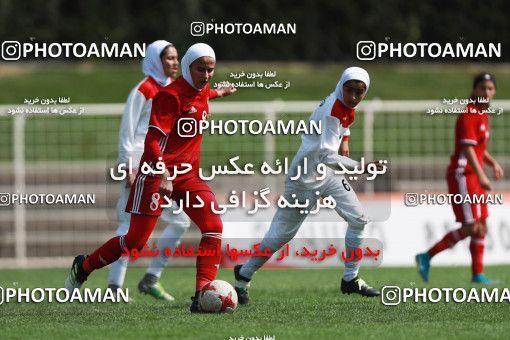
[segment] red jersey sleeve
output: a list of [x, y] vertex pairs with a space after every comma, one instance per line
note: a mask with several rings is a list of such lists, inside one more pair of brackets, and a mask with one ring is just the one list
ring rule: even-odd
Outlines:
[[175, 94], [170, 93], [165, 91], [159, 91], [153, 99], [151, 115], [149, 122], [149, 128], [155, 129], [159, 131], [166, 136], [171, 132], [176, 122], [180, 115], [180, 106], [179, 101]]
[[209, 94], [209, 99], [214, 99], [218, 97], [218, 94], [217, 90], [213, 89], [210, 89]]
[[163, 156], [163, 152], [159, 143], [161, 139], [161, 133], [155, 129], [149, 129], [146, 136], [144, 147], [144, 153], [143, 157], [146, 161], [150, 162], [154, 162], [158, 161], [158, 158]]
[[462, 113], [459, 117], [457, 124], [457, 134], [458, 142], [461, 144], [473, 145], [477, 145], [477, 136], [476, 132], [478, 127], [477, 119], [477, 115], [469, 112], [467, 113]]

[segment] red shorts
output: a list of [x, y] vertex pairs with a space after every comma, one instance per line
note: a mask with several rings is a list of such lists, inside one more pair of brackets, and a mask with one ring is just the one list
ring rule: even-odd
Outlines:
[[[486, 194], [485, 190], [481, 188], [479, 181], [475, 173], [471, 173], [465, 174], [452, 172], [447, 175], [448, 189], [450, 194], [455, 195], [469, 196]], [[471, 203], [467, 202], [459, 203], [455, 203], [452, 198], [452, 206], [457, 222], [466, 223], [472, 223], [486, 219], [488, 216], [488, 212], [487, 203]]]
[[[167, 203], [164, 197], [159, 193], [159, 189], [161, 182], [161, 178], [140, 173], [136, 177], [131, 189], [130, 194], [125, 211], [129, 213], [140, 214], [154, 216], [160, 216], [163, 208], [161, 205]], [[207, 183], [198, 177], [189, 177], [182, 180], [175, 180], [172, 182], [173, 188], [171, 199], [178, 200], [185, 198], [188, 191], [191, 203], [196, 203], [194, 193], [202, 191], [212, 192]]]

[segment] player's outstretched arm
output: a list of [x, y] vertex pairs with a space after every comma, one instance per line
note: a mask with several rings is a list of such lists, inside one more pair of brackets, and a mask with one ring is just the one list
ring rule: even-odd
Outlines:
[[170, 198], [173, 191], [173, 188], [172, 181], [168, 180], [168, 178], [170, 175], [168, 169], [165, 169], [165, 173], [162, 176], [162, 180], [158, 191], [159, 191], [160, 194]]
[[214, 100], [221, 97], [225, 97], [230, 95], [236, 92], [237, 90], [238, 89], [233, 86], [228, 86], [230, 87], [224, 87], [217, 89], [211, 89], [209, 93], [209, 98], [210, 100]]
[[216, 90], [217, 94], [217, 97], [225, 97], [230, 95], [236, 92], [237, 90], [238, 89], [233, 86], [228, 86], [230, 87], [223, 87], [219, 89]]
[[[162, 151], [159, 142], [163, 134], [157, 129], [153, 128], [149, 128], [146, 136], [144, 154], [144, 158], [149, 162], [154, 164], [159, 161], [162, 157], [163, 149]], [[173, 190], [172, 182], [167, 179], [170, 175], [167, 168], [162, 176], [162, 179], [159, 190], [159, 193], [168, 197], [170, 197]]]
[[347, 140], [344, 136], [340, 145], [339, 151], [339, 155], [348, 157], [350, 154], [349, 149], [348, 138]]
[[319, 152], [320, 162], [335, 170], [343, 170], [338, 163], [340, 163], [348, 170], [352, 170], [360, 165], [358, 164], [360, 163], [346, 156], [339, 154], [339, 149], [338, 140], [343, 137], [337, 133], [339, 130], [338, 125], [340, 124], [338, 119], [331, 116], [327, 116], [322, 121], [323, 130], [320, 136], [320, 148]]
[[473, 169], [477, 176], [479, 181], [482, 188], [486, 190], [491, 190], [492, 188], [491, 184], [487, 176], [484, 171], [480, 165], [476, 156], [476, 154], [472, 145], [463, 145], [463, 150], [466, 156], [468, 163]]
[[[145, 106], [147, 101], [144, 95], [135, 87], [130, 93], [127, 100], [121, 122], [119, 133], [119, 164], [129, 164], [129, 158], [134, 157], [135, 151], [135, 134], [143, 109]], [[126, 181], [126, 187], [131, 187], [136, 177], [131, 170]]]
[[492, 156], [486, 149], [484, 155], [484, 160], [492, 167], [494, 176], [495, 179], [498, 180], [502, 179], [504, 176], [504, 171], [502, 167], [500, 165]]

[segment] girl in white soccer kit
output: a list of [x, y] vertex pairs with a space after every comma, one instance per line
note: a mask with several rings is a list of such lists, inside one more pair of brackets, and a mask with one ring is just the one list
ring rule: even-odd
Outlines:
[[[341, 143], [344, 155], [349, 153], [342, 141], [348, 139], [350, 134], [349, 127], [354, 121], [355, 108], [365, 95], [369, 87], [370, 81], [368, 73], [364, 69], [357, 67], [350, 67], [344, 71], [336, 88], [315, 110], [309, 119], [321, 123], [322, 130], [320, 134], [303, 134], [301, 146], [294, 158], [288, 175], [285, 181], [284, 197], [289, 201], [304, 201], [315, 202], [317, 190], [322, 197], [332, 196], [336, 202], [336, 211], [348, 224], [345, 243], [347, 249], [353, 249], [361, 247], [363, 228], [368, 222], [362, 207], [355, 194], [343, 175], [336, 175], [333, 170], [343, 170], [339, 163], [348, 170], [352, 170], [361, 163], [339, 154]], [[295, 236], [306, 216], [300, 212], [300, 208], [278, 208], [270, 227], [261, 242], [261, 249], [271, 249], [272, 254]], [[235, 280], [235, 287], [241, 304], [249, 303], [248, 288], [253, 274], [268, 261], [269, 257], [251, 257], [248, 262], [243, 265], [238, 265], [234, 268]], [[362, 279], [358, 277], [359, 261], [346, 261], [341, 287], [342, 293], [356, 293], [366, 296], [378, 296], [379, 292], [365, 283]], [[327, 177], [323, 180], [318, 180], [317, 166], [322, 163], [327, 166]], [[307, 175], [302, 175], [296, 180], [290, 180], [296, 177], [298, 166], [303, 167], [307, 158]], [[373, 161], [377, 168], [382, 168], [382, 164], [377, 161]]]
[[[128, 97], [121, 123], [119, 135], [119, 164], [132, 165], [131, 171], [126, 180], [122, 181], [120, 197], [116, 206], [119, 223], [116, 234], [120, 236], [127, 234], [130, 224], [130, 214], [125, 211], [130, 192], [130, 188], [134, 181], [141, 157], [143, 153], [145, 139], [148, 129], [152, 106], [152, 101], [157, 92], [167, 86], [176, 78], [179, 66], [178, 53], [173, 44], [164, 40], [158, 40], [148, 46], [142, 64], [142, 68], [145, 78], [133, 88]], [[184, 213], [176, 214], [172, 213], [177, 207], [174, 201], [172, 207], [164, 209], [160, 218], [167, 224], [157, 243], [160, 254], [152, 259], [145, 276], [139, 283], [138, 287], [140, 292], [148, 294], [158, 299], [173, 301], [173, 297], [165, 291], [159, 282], [162, 272], [168, 262], [168, 258], [163, 250], [167, 247], [174, 249], [178, 244], [181, 237], [190, 225], [190, 218]], [[116, 289], [123, 286], [129, 257], [122, 257], [110, 265], [108, 284], [109, 288]], [[228, 96], [237, 90], [230, 87], [212, 91], [215, 97]]]

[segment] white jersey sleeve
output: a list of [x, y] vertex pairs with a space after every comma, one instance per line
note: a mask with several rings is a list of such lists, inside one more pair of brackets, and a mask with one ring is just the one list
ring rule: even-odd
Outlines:
[[[289, 170], [288, 179], [297, 178], [294, 181], [309, 188], [313, 188], [319, 186], [317, 167], [319, 163], [324, 164], [329, 168], [335, 170], [345, 170], [337, 163], [341, 163], [347, 170], [352, 170], [359, 165], [359, 162], [338, 154], [342, 138], [348, 131], [348, 127], [342, 126], [341, 122], [337, 115], [333, 115], [333, 108], [336, 99], [332, 94], [325, 99], [314, 111], [310, 117], [310, 121], [320, 122], [321, 128], [321, 133], [302, 134], [301, 138], [302, 140], [301, 145], [293, 160]], [[300, 172], [299, 168], [306, 170], [306, 174]], [[304, 161], [306, 157], [307, 162]]]
[[[137, 135], [137, 130], [146, 107], [147, 101], [143, 93], [140, 92], [137, 85], [129, 94], [122, 118], [119, 134], [119, 163], [127, 163], [129, 158], [135, 159], [139, 158], [139, 154], [143, 152], [143, 150], [138, 150], [140, 144]], [[135, 163], [133, 166], [137, 166]]]
[[341, 163], [347, 170], [352, 170], [360, 164], [360, 163], [348, 157], [339, 155], [338, 152], [341, 140], [346, 133], [346, 132], [350, 133], [348, 128], [344, 128], [341, 124], [339, 119], [330, 115], [324, 115], [322, 119], [322, 133], [320, 136], [320, 141], [319, 156], [320, 162], [335, 170], [342, 170], [338, 164]]

